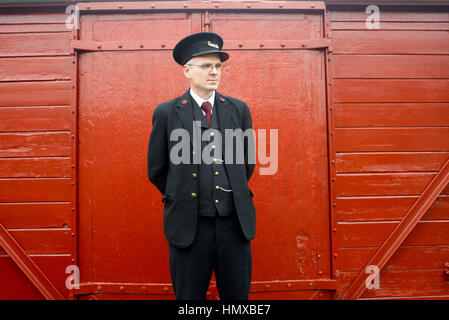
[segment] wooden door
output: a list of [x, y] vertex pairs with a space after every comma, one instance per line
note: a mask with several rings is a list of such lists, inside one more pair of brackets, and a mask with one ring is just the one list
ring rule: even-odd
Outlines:
[[[171, 12], [86, 14], [81, 19], [81, 42], [87, 51], [80, 51], [78, 128], [79, 194], [78, 219], [80, 272], [82, 284], [91, 283], [91, 290], [85, 289], [83, 294], [104, 298], [121, 296], [136, 298], [173, 298], [168, 263], [168, 246], [163, 234], [161, 194], [148, 181], [146, 169], [146, 155], [153, 111], [157, 105], [182, 94], [189, 88], [180, 68], [172, 59], [172, 49], [176, 42], [188, 34], [201, 31], [212, 31], [220, 34], [231, 57], [222, 76], [220, 92], [246, 101], [250, 108], [257, 137], [266, 132], [268, 151], [275, 140], [270, 138], [270, 133], [277, 132], [278, 144], [275, 154], [269, 155], [273, 161], [277, 158], [277, 169], [270, 175], [261, 175], [260, 153], [256, 155], [259, 163], [249, 185], [255, 194], [254, 198], [257, 214], [257, 234], [253, 243], [253, 281], [250, 298], [255, 299], [278, 299], [330, 298], [335, 282], [331, 280], [329, 210], [325, 51], [315, 44], [323, 37], [323, 12], [279, 11], [271, 13], [261, 11], [247, 12], [194, 10]], [[209, 298], [219, 296], [212, 282]]]

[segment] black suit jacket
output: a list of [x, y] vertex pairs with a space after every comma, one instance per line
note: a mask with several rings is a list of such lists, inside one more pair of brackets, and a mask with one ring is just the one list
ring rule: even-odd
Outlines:
[[[193, 100], [188, 90], [184, 95], [157, 106], [152, 117], [153, 128], [150, 135], [147, 160], [148, 168], [148, 178], [158, 189], [163, 194], [164, 210], [164, 232], [168, 242], [177, 247], [187, 247], [193, 242], [196, 232], [198, 213], [198, 197], [193, 198], [192, 193], [198, 194], [198, 179], [193, 177], [199, 170], [199, 165], [193, 163], [192, 156], [189, 163], [174, 164], [170, 160], [170, 149], [180, 141], [170, 141], [170, 133], [176, 129], [186, 129], [190, 136], [190, 154], [193, 150]], [[251, 146], [247, 139], [243, 139], [244, 153], [244, 163], [239, 163], [235, 160], [237, 143], [233, 144], [234, 162], [225, 164], [231, 186], [237, 214], [243, 233], [249, 241], [255, 237], [255, 209], [252, 199], [253, 195], [248, 186], [248, 182], [255, 168], [255, 164], [248, 164], [248, 150]], [[222, 95], [216, 92], [213, 112], [217, 112], [222, 139], [223, 156], [226, 152], [225, 140], [225, 129], [239, 129], [246, 130], [252, 127], [252, 121], [249, 109], [246, 103], [240, 100]]]

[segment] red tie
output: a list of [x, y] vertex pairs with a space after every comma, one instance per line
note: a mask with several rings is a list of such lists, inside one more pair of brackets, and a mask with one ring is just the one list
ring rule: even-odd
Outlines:
[[211, 114], [212, 106], [210, 102], [206, 101], [202, 104], [201, 108], [206, 112], [205, 116], [210, 128], [211, 122]]

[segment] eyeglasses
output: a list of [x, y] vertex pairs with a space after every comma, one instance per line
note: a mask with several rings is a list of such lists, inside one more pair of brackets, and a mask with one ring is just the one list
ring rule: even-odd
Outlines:
[[197, 65], [193, 64], [187, 64], [187, 66], [195, 66], [200, 67], [201, 70], [209, 72], [213, 72], [212, 71], [214, 68], [215, 67], [218, 72], [222, 71], [223, 70], [225, 66], [220, 63], [216, 64], [215, 65], [210, 63], [206, 63], [206, 64]]

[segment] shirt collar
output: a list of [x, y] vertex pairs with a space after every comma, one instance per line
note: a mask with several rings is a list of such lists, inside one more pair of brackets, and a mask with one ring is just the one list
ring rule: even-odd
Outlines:
[[191, 87], [190, 89], [190, 94], [192, 97], [197, 103], [200, 108], [201, 108], [201, 106], [205, 101], [209, 101], [211, 104], [213, 109], [215, 97], [215, 89], [213, 92], [210, 98], [206, 100], [197, 95], [192, 89]]

